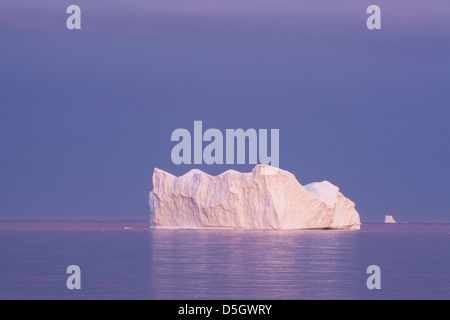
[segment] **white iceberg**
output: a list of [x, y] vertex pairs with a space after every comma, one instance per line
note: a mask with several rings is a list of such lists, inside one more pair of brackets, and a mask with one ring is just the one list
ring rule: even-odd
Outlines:
[[386, 215], [385, 218], [385, 223], [393, 223], [393, 224], [397, 223], [393, 217], [394, 216], [388, 215]]
[[179, 178], [164, 171], [155, 168], [153, 176], [153, 184], [154, 188], [149, 197], [151, 228], [162, 229], [193, 229], [216, 228], [255, 229], [360, 229], [360, 216], [355, 209], [355, 204], [339, 192], [339, 188], [326, 181], [302, 186], [291, 173], [268, 165], [258, 165], [249, 173], [241, 173], [231, 170], [225, 172], [217, 176], [211, 176], [199, 170], [192, 170]]

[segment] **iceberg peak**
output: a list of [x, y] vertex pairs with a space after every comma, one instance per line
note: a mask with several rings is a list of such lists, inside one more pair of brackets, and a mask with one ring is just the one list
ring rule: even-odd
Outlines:
[[305, 189], [316, 196], [322, 201], [327, 204], [328, 207], [333, 208], [337, 202], [338, 198], [339, 188], [331, 183], [327, 181], [323, 181], [321, 182], [316, 182], [306, 185], [305, 184]]

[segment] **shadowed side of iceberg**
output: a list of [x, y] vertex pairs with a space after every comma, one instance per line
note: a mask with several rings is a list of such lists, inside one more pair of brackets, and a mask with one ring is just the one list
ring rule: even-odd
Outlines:
[[159, 169], [155, 169], [153, 176], [154, 189], [150, 193], [150, 218], [151, 228], [166, 229], [193, 229], [216, 228], [249, 229], [360, 229], [360, 219], [353, 202], [343, 196], [337, 187], [328, 182], [316, 183], [303, 187], [296, 179], [294, 175], [286, 171], [266, 165], [257, 165], [251, 172], [245, 173], [229, 170], [218, 176], [211, 176], [199, 170], [192, 170], [183, 176], [177, 177]]

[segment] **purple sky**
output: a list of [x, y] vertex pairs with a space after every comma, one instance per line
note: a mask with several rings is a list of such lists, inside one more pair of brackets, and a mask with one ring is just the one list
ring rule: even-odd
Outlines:
[[[363, 222], [382, 221], [385, 214], [393, 215], [399, 222], [450, 222], [450, 169], [450, 1], [427, 1], [331, 1], [236, 1], [99, 1], [1, 0], [0, 5], [0, 148], [0, 219], [103, 219], [148, 220], [148, 193], [152, 188], [151, 177], [154, 166], [179, 175], [195, 166], [175, 166], [170, 159], [172, 131], [177, 128], [193, 129], [193, 120], [202, 120], [204, 128], [255, 128], [280, 129], [280, 167], [294, 173], [302, 184], [326, 179], [339, 186], [342, 192], [355, 202]], [[366, 7], [376, 3], [382, 8], [382, 30], [370, 31], [365, 27]], [[82, 8], [82, 31], [66, 30], [66, 8], [73, 3]], [[199, 166], [212, 175], [231, 168], [241, 171], [251, 171], [251, 166]]]

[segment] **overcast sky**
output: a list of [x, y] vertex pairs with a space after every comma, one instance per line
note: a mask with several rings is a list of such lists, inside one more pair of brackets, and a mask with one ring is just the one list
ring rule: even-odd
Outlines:
[[[197, 167], [213, 175], [229, 169], [251, 171], [251, 165], [177, 166], [171, 162], [171, 132], [179, 127], [193, 131], [194, 120], [202, 120], [204, 129], [280, 129], [280, 167], [295, 174], [300, 183], [327, 180], [340, 187], [341, 191], [354, 202], [363, 222], [382, 222], [386, 213], [404, 222], [450, 222], [450, 124], [450, 1], [394, 1], [327, 0], [319, 1], [255, 0], [99, 1], [1, 0], [0, 5], [0, 219], [145, 220], [149, 218], [148, 193], [152, 188], [151, 178], [154, 166], [178, 175]], [[82, 31], [69, 31], [66, 27], [66, 8], [72, 4], [80, 5], [82, 12]], [[377, 3], [382, 9], [382, 30], [369, 31], [366, 27], [366, 8]]]

